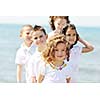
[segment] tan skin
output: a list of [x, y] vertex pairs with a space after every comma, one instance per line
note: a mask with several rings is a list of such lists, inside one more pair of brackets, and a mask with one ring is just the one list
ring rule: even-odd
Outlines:
[[[64, 60], [67, 55], [66, 54], [66, 45], [63, 43], [59, 43], [56, 48], [55, 51], [55, 61], [52, 62], [53, 65], [57, 66], [61, 66], [62, 65]], [[39, 83], [41, 83], [43, 80], [45, 76], [40, 74], [39, 73], [38, 82]], [[71, 78], [71, 77], [70, 77], [66, 79], [69, 84]]]
[[[88, 42], [87, 41], [82, 39], [82, 38], [79, 37], [79, 42], [83, 44], [84, 46], [82, 49], [82, 53], [87, 53], [93, 51], [94, 47]], [[69, 41], [71, 45], [75, 43], [76, 39], [76, 31], [71, 29], [72, 28], [69, 28], [66, 33], [66, 39]]]
[[[21, 33], [20, 38], [22, 38], [24, 40], [23, 45], [27, 45], [25, 46], [30, 47], [33, 41], [30, 39], [32, 38], [30, 30], [32, 29], [29, 27], [25, 27], [23, 32]], [[17, 82], [21, 82], [22, 78], [22, 67], [23, 65], [18, 64], [17, 67]]]
[[[33, 31], [32, 38], [32, 39], [34, 43], [37, 47], [39, 52], [43, 52], [42, 51], [45, 47], [46, 40], [48, 36], [43, 33], [45, 32], [39, 31], [35, 31], [34, 33]], [[36, 77], [31, 77], [32, 84], [33, 83], [37, 83]], [[40, 78], [40, 80], [41, 80], [41, 79]]]
[[[57, 34], [55, 33], [60, 33], [63, 28], [67, 25], [67, 23], [66, 19], [60, 18], [56, 18], [55, 22], [54, 20], [55, 32], [53, 33]], [[67, 83], [69, 83], [71, 79], [72, 78], [67, 78], [66, 81], [67, 79]]]
[[[84, 46], [82, 49], [82, 53], [87, 53], [93, 51], [94, 48], [93, 47], [90, 43], [85, 40], [83, 40], [83, 39], [79, 37], [79, 42], [83, 44]], [[69, 28], [66, 33], [67, 38], [66, 36], [66, 38], [69, 42], [71, 45], [75, 43], [76, 39], [76, 31], [71, 29], [72, 28]], [[66, 79], [67, 83], [70, 83], [71, 79], [72, 78], [68, 78]]]
[[18, 64], [17, 67], [17, 82], [20, 82], [22, 79], [21, 74], [22, 76], [22, 71], [21, 73], [22, 69], [22, 65]]
[[60, 18], [56, 18], [55, 22], [54, 20], [55, 31], [56, 29], [55, 33], [60, 33], [60, 32], [67, 24], [66, 19]]

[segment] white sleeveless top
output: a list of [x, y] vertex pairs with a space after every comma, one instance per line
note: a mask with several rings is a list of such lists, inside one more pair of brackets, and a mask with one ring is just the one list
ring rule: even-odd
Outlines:
[[65, 62], [64, 63], [61, 67], [57, 68], [59, 67], [55, 68], [51, 67], [51, 65], [50, 64], [46, 64], [45, 66], [45, 64], [41, 64], [40, 70], [40, 74], [44, 75], [45, 76], [43, 82], [41, 83], [66, 83], [66, 78], [69, 78], [71, 74], [72, 70], [72, 69], [69, 65], [68, 67], [68, 62], [63, 61]]

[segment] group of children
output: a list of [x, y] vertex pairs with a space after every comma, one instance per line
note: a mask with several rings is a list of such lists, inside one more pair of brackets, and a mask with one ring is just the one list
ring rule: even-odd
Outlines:
[[[86, 53], [91, 51], [94, 49], [92, 45], [80, 37], [74, 24], [70, 24], [69, 16], [51, 16], [49, 17], [50, 21], [49, 20], [52, 30], [53, 31], [47, 34], [45, 30], [42, 26], [36, 25], [33, 28], [31, 25], [27, 25], [23, 26], [20, 32], [20, 37], [23, 38], [24, 41], [20, 48], [17, 52], [16, 55], [16, 59], [15, 61], [17, 65], [17, 82], [21, 82], [22, 78], [22, 69], [23, 65], [26, 71], [26, 82], [33, 83], [74, 83], [79, 81], [77, 80], [78, 74], [78, 65], [80, 58], [81, 53]], [[83, 47], [76, 44], [79, 42], [83, 44], [84, 45]]]

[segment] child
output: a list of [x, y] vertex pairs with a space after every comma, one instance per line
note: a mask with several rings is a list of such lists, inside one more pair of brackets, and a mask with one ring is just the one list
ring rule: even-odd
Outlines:
[[30, 82], [36, 83], [37, 79], [38, 71], [39, 63], [41, 59], [41, 53], [45, 47], [46, 45], [45, 46], [46, 42], [47, 36], [45, 29], [41, 26], [35, 25], [33, 29], [32, 39], [34, 44], [34, 46], [35, 44], [37, 48], [36, 49], [36, 50], [34, 54], [30, 59], [28, 64], [28, 68], [29, 78]]
[[[72, 68], [73, 66], [73, 71], [71, 79], [73, 79], [70, 81], [74, 83], [77, 82], [78, 70], [78, 65], [80, 58], [81, 53], [85, 53], [93, 51], [94, 48], [93, 47], [91, 44], [79, 37], [78, 33], [77, 32], [76, 28], [74, 24], [69, 24], [63, 29], [62, 33], [66, 35], [67, 42], [68, 40], [71, 46], [70, 54], [69, 63]], [[84, 45], [84, 47], [80, 47], [79, 45], [74, 45], [77, 44], [78, 41]]]
[[61, 33], [63, 28], [69, 23], [70, 23], [69, 18], [69, 16], [50, 16], [49, 19], [50, 17], [50, 22], [49, 23], [51, 27], [52, 31], [53, 30], [50, 34], [49, 32], [49, 36], [51, 36], [57, 33]]
[[22, 82], [22, 67], [24, 67], [26, 71], [26, 83], [28, 81], [27, 76], [28, 78], [27, 69], [27, 64], [30, 57], [34, 52], [34, 46], [32, 44], [33, 41], [31, 40], [32, 36], [32, 32], [33, 28], [31, 25], [24, 25], [21, 30], [20, 33], [20, 38], [24, 39], [23, 40], [23, 42], [21, 46], [18, 50], [16, 54], [16, 57], [15, 62], [17, 65], [17, 82]]
[[42, 56], [44, 60], [43, 64], [41, 61], [40, 67], [41, 65], [39, 72], [38, 79], [38, 83], [66, 83], [66, 78], [69, 78], [70, 76], [71, 71], [71, 67], [68, 66], [67, 62], [66, 62], [63, 60], [67, 57], [68, 60], [69, 56], [69, 45], [67, 41], [66, 40], [65, 36], [62, 34], [57, 34], [51, 37], [47, 40], [47, 46], [42, 53]]

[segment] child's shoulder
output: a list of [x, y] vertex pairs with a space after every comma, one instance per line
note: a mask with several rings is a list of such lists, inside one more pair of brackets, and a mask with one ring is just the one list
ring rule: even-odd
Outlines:
[[21, 53], [25, 51], [25, 49], [22, 44], [18, 47], [20, 48], [17, 48], [17, 53]]
[[80, 45], [74, 45], [72, 49], [73, 50], [77, 50], [82, 49], [82, 46]]
[[75, 52], [73, 53], [77, 52], [81, 53], [82, 51], [82, 49], [83, 47], [79, 45], [74, 45], [72, 49], [71, 48], [71, 52]]
[[22, 56], [24, 52], [22, 48], [18, 48], [16, 54], [21, 56], [21, 54]]

